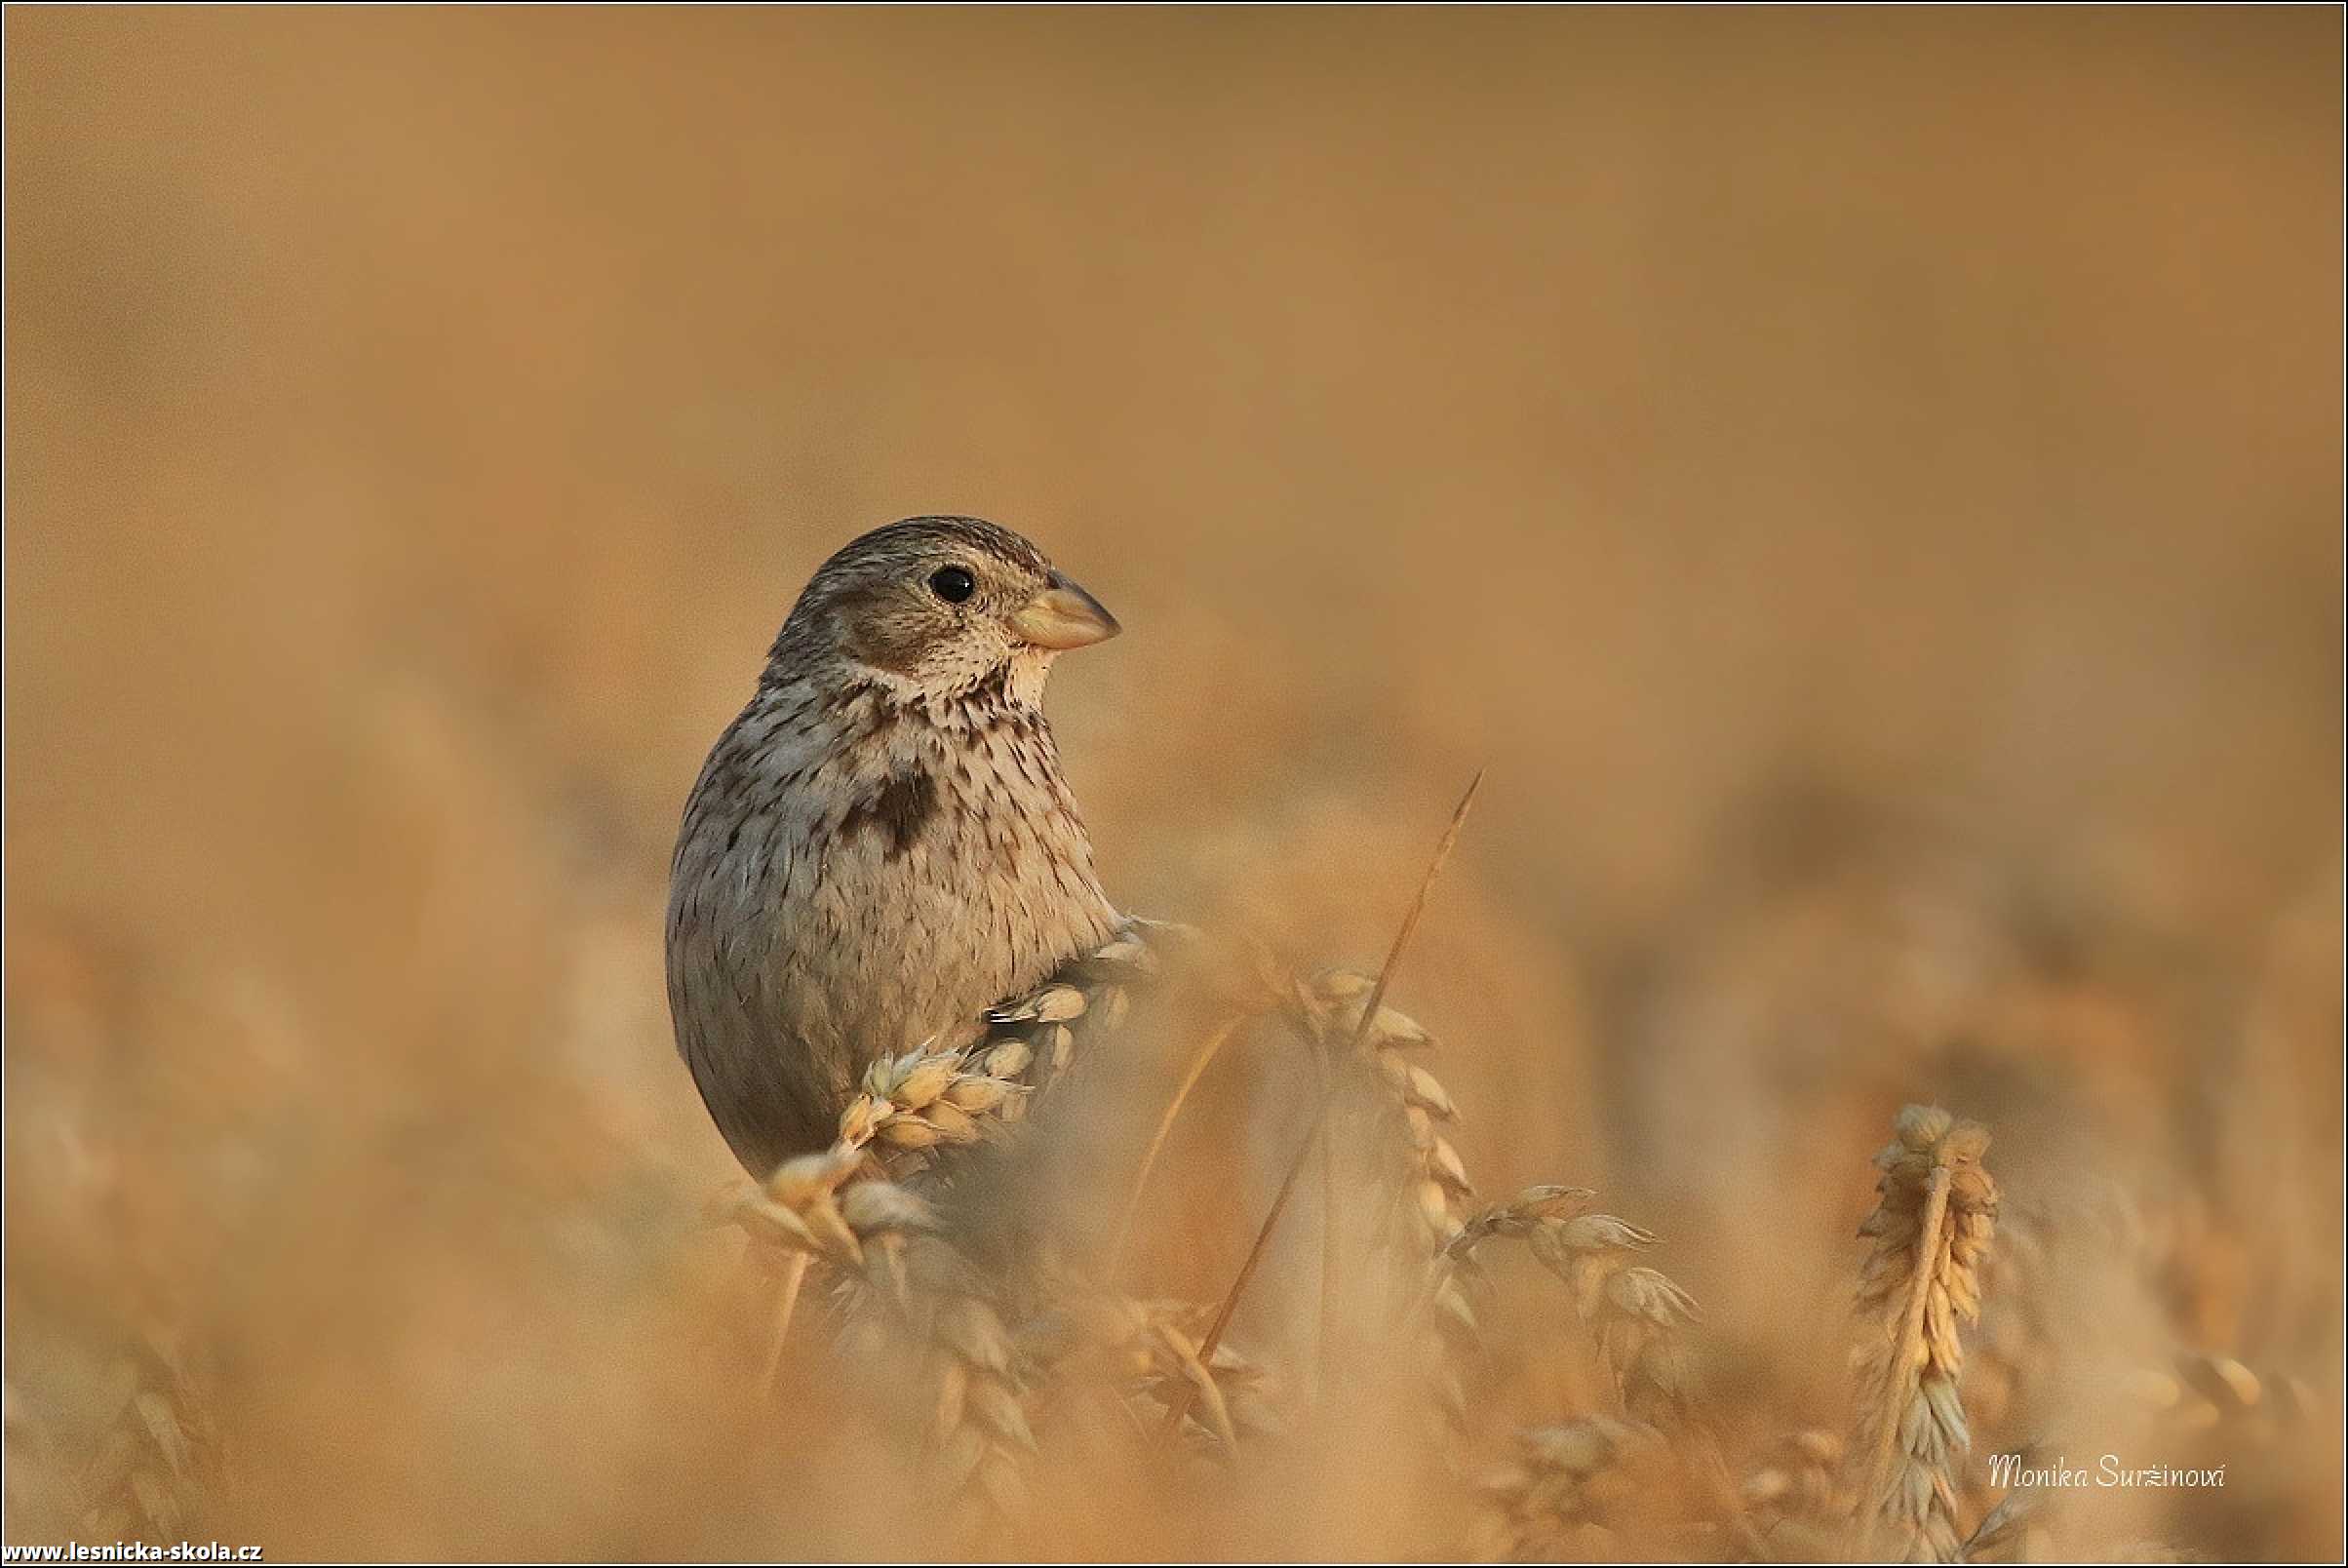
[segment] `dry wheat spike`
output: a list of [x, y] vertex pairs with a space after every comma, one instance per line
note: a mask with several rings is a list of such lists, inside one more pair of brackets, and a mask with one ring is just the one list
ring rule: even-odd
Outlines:
[[831, 1151], [787, 1161], [763, 1186], [738, 1199], [730, 1216], [747, 1231], [826, 1265], [858, 1288], [853, 1297], [868, 1347], [882, 1360], [910, 1362], [928, 1391], [923, 1474], [940, 1506], [971, 1517], [966, 1536], [1021, 1511], [1025, 1456], [1034, 1447], [1009, 1334], [990, 1302], [947, 1240], [936, 1234], [929, 1205], [906, 1189], [879, 1179], [854, 1180], [864, 1161], [862, 1151], [844, 1140]]
[[1773, 1445], [1762, 1462], [1748, 1471], [1741, 1489], [1741, 1506], [1768, 1561], [1797, 1561], [1837, 1556], [1857, 1501], [1849, 1490], [1845, 1441], [1840, 1434], [1820, 1429], [1805, 1429], [1786, 1434]]
[[1999, 1192], [1981, 1161], [1990, 1140], [1986, 1130], [1937, 1108], [1909, 1106], [1896, 1117], [1896, 1139], [1877, 1156], [1879, 1203], [1859, 1229], [1874, 1243], [1862, 1268], [1857, 1302], [1865, 1332], [1856, 1356], [1860, 1403], [1851, 1456], [1859, 1477], [1856, 1544], [1866, 1555], [1910, 1561], [1952, 1561], [1961, 1549], [1956, 1518], [1957, 1473], [1971, 1442], [1959, 1390], [1965, 1354], [1959, 1329], [1978, 1321], [1981, 1269], [1994, 1230]]
[[1487, 1561], [1606, 1560], [1654, 1546], [1646, 1537], [1656, 1515], [1676, 1489], [1675, 1466], [1664, 1435], [1652, 1427], [1604, 1415], [1519, 1432], [1511, 1458], [1477, 1482], [1486, 1507], [1479, 1520], [1477, 1555]]

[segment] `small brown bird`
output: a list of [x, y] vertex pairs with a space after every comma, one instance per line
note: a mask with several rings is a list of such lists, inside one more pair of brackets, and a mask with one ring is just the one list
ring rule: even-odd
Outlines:
[[919, 517], [880, 528], [844, 546], [818, 570], [786, 619], [751, 701], [715, 744], [687, 802], [673, 865], [666, 941], [668, 985], [679, 1047], [720, 1130], [746, 1170], [762, 1177], [784, 1158], [827, 1146], [861, 1074], [877, 1056], [975, 1035], [984, 1009], [1039, 983], [1065, 960], [1103, 942], [1120, 921], [1095, 877], [1092, 853], [1039, 703], [1056, 655], [1116, 635], [1117, 621], [1017, 533], [972, 517]]

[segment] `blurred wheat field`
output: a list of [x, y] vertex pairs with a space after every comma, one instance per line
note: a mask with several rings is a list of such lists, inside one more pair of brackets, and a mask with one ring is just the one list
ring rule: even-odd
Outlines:
[[[658, 951], [669, 848], [685, 789], [807, 572], [850, 534], [910, 512], [972, 511], [1027, 531], [1117, 612], [1128, 635], [1062, 664], [1050, 708], [1112, 890], [1126, 909], [1256, 935], [1288, 962], [1376, 967], [1461, 784], [1490, 771], [1392, 997], [1439, 1037], [1460, 1152], [1485, 1196], [1570, 1181], [1663, 1238], [1652, 1259], [1703, 1307], [1691, 1340], [1734, 1483], [1766, 1487], [1796, 1433], [1849, 1430], [1846, 1343], [1885, 1129], [1913, 1101], [1985, 1124], [2003, 1207], [1963, 1388], [1976, 1426], [1964, 1527], [1993, 1504], [1979, 1461], [2063, 1432], [2156, 1463], [2230, 1465], [2223, 1490], [2132, 1493], [2069, 1542], [2276, 1559], [2341, 1553], [2341, 33], [2326, 10], [2014, 13], [1503, 11], [8, 11], [7, 45], [6, 1531], [11, 1545], [158, 1523], [137, 1397], [179, 1382], [196, 1488], [175, 1530], [296, 1557], [868, 1556], [944, 1548], [933, 1520], [869, 1505], [894, 1452], [802, 1333], [768, 1402], [730, 1340], [732, 1238], [702, 1220], [732, 1166], [673, 1053]], [[1049, 1556], [1447, 1556], [1477, 1549], [1474, 1488], [1389, 1474], [1365, 1429], [1224, 1486], [1147, 1474], [1041, 1508], [1025, 1548]], [[1622, 1413], [1554, 1279], [1504, 1261], [1479, 1466], [1518, 1428]], [[1177, 1241], [1227, 1278], [1269, 1194], [1215, 1210], [1216, 1165], [1195, 1150], [1164, 1176]], [[1276, 1174], [1296, 1084], [1234, 1067], [1194, 1112]]]

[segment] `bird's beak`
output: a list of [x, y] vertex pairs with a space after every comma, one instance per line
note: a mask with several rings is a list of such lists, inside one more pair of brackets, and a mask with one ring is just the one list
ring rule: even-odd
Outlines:
[[1120, 627], [1115, 616], [1083, 589], [1055, 570], [1047, 586], [1008, 617], [1010, 627], [1026, 642], [1046, 649], [1065, 650], [1100, 643], [1118, 634]]

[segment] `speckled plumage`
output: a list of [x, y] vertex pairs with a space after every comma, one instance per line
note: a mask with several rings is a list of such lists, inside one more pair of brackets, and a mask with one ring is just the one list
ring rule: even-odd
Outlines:
[[[877, 1056], [974, 1031], [983, 1009], [1040, 981], [1065, 960], [1103, 941], [1119, 919], [1095, 878], [1091, 850], [1039, 705], [1046, 674], [1060, 647], [1112, 635], [1115, 623], [1019, 535], [970, 518], [921, 518], [891, 525], [853, 541], [817, 571], [777, 637], [755, 695], [713, 749], [687, 802], [675, 856], [667, 926], [668, 983], [679, 1046], [725, 1141], [753, 1174], [826, 1144], [862, 1070]], [[1020, 631], [1039, 594], [1096, 619], [1040, 647]], [[930, 582], [947, 566], [968, 569], [976, 585], [967, 604], [946, 604]]]

